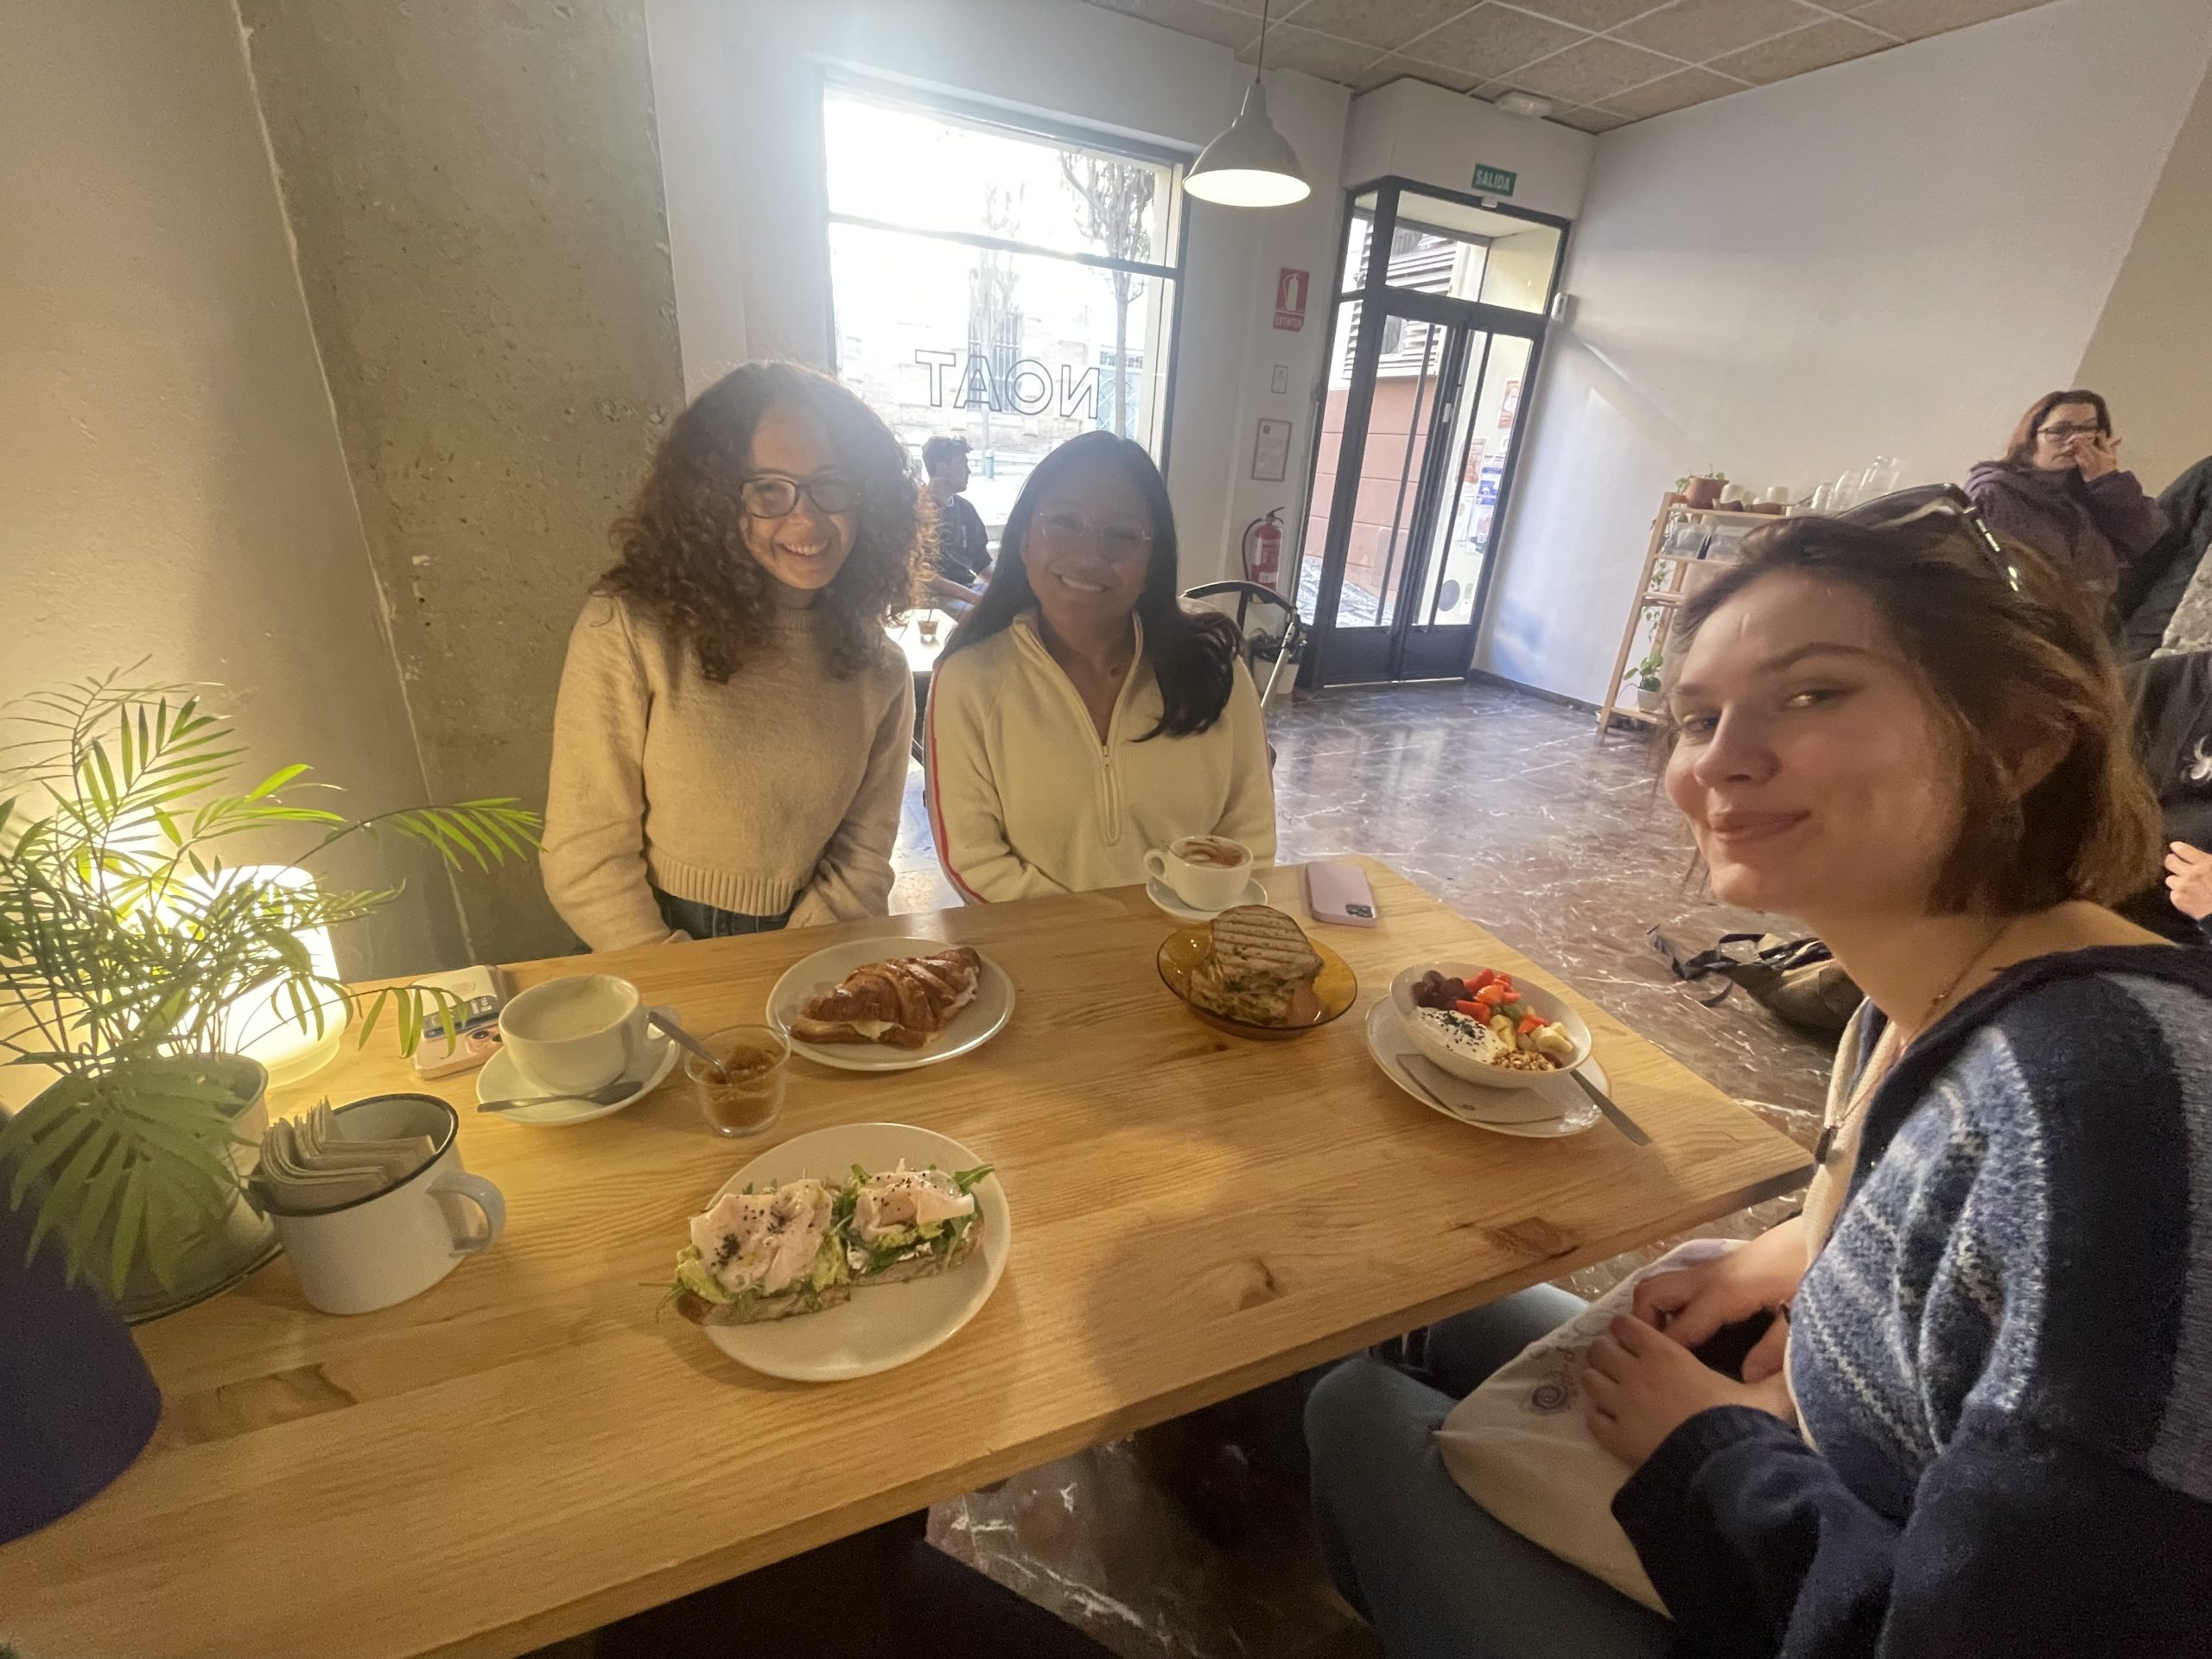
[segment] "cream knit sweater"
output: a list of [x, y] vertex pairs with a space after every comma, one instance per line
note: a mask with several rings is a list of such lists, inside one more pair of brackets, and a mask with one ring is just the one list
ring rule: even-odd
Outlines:
[[926, 729], [929, 809], [941, 864], [966, 899], [995, 901], [1144, 882], [1144, 853], [1189, 835], [1214, 834], [1243, 842], [1263, 865], [1275, 855], [1274, 810], [1262, 708], [1249, 676], [1239, 669], [1222, 716], [1204, 733], [1136, 741], [1159, 721], [1163, 702], [1139, 632], [1137, 656], [1117, 700], [1103, 745], [1076, 688], [1044, 648], [1032, 610], [999, 633], [940, 663], [933, 675]]
[[775, 641], [717, 684], [702, 677], [691, 646], [666, 637], [647, 608], [620, 597], [593, 596], [573, 628], [557, 702], [541, 866], [547, 893], [562, 916], [592, 950], [615, 949], [671, 938], [648, 887], [742, 914], [774, 915], [792, 906], [793, 926], [887, 913], [912, 723], [912, 676], [887, 636], [875, 660], [846, 680], [830, 678], [814, 612], [792, 602], [779, 607]]

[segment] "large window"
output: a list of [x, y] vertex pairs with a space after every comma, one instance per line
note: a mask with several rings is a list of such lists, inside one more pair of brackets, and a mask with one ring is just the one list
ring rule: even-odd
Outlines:
[[1179, 269], [1177, 218], [1182, 168], [1171, 159], [1069, 137], [1016, 130], [969, 114], [902, 102], [835, 82], [824, 88], [829, 232], [837, 369], [842, 379], [888, 421], [913, 453], [931, 435], [962, 435], [971, 444], [971, 499], [988, 524], [1001, 524], [1028, 471], [1053, 446], [1086, 429], [1116, 430], [1160, 456]]

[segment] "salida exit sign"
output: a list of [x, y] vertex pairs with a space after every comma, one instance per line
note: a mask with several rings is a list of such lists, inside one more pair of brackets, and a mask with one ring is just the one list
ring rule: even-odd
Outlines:
[[1515, 171], [1478, 164], [1474, 169], [1471, 188], [1477, 193], [1509, 197], [1514, 194], [1517, 175]]

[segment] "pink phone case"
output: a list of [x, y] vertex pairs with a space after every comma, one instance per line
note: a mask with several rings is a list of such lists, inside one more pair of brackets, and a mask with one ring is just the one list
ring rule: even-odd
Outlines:
[[1372, 890], [1363, 873], [1355, 866], [1323, 862], [1305, 866], [1305, 884], [1309, 916], [1317, 922], [1364, 927], [1376, 926], [1376, 912]]

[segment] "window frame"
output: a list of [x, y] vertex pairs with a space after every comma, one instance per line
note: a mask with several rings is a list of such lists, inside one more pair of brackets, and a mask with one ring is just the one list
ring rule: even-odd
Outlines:
[[[1085, 265], [1103, 270], [1120, 270], [1173, 283], [1173, 305], [1166, 334], [1167, 361], [1160, 389], [1156, 465], [1169, 477], [1191, 232], [1185, 179], [1197, 152], [1153, 143], [1024, 108], [1001, 105], [940, 88], [883, 78], [836, 65], [824, 65], [815, 90], [816, 152], [819, 158], [820, 251], [829, 365], [833, 374], [841, 374], [830, 228], [840, 225]], [[834, 91], [932, 115], [963, 124], [1164, 168], [1168, 177], [1160, 223], [1173, 257], [1164, 262], [1137, 261], [1052, 248], [978, 232], [930, 230], [837, 211], [831, 206], [825, 120], [827, 98]]]

